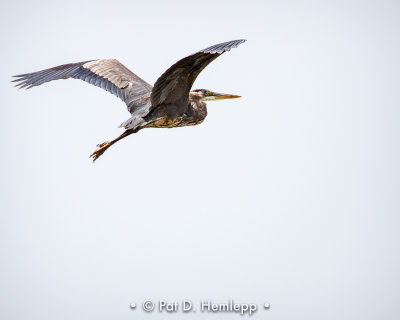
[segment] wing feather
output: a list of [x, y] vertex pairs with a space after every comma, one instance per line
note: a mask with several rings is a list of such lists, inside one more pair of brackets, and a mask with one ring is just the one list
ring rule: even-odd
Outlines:
[[151, 110], [163, 103], [168, 104], [180, 103], [188, 101], [190, 90], [195, 80], [199, 74], [205, 67], [219, 56], [232, 48], [235, 48], [247, 40], [241, 39], [217, 44], [182, 59], [173, 65], [166, 71], [161, 76], [156, 82], [151, 93]]
[[[145, 102], [147, 106], [150, 102], [143, 101], [142, 97], [146, 95], [148, 96], [152, 89], [152, 86], [132, 72], [117, 60], [113, 59], [100, 59], [62, 65], [36, 72], [23, 74], [15, 76], [16, 87], [28, 89], [54, 80], [73, 78], [82, 80], [91, 84], [99, 87], [113, 94], [126, 103], [129, 112], [134, 113], [136, 109], [142, 107]], [[134, 103], [139, 101], [141, 104]]]

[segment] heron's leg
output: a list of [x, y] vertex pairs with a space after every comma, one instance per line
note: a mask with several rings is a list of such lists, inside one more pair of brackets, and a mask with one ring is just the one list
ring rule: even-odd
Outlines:
[[138, 129], [127, 129], [127, 130], [114, 140], [105, 142], [98, 145], [96, 146], [98, 147], [90, 156], [93, 160], [93, 162], [97, 160], [110, 146], [122, 139], [128, 136], [133, 133], [135, 133], [140, 130]]

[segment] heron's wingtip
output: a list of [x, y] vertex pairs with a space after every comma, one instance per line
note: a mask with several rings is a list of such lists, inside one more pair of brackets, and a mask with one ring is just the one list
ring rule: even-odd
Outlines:
[[246, 39], [241, 39], [237, 40], [234, 40], [222, 43], [217, 44], [203, 50], [200, 52], [206, 53], [217, 54], [221, 54], [225, 52], [229, 51], [233, 48], [236, 48], [241, 44], [247, 41]]
[[[29, 89], [33, 86], [31, 85], [28, 84], [28, 83], [22, 82], [20, 82], [16, 84], [13, 86], [19, 89], [24, 89], [22, 88]], [[14, 82], [16, 81], [12, 81], [10, 82]]]

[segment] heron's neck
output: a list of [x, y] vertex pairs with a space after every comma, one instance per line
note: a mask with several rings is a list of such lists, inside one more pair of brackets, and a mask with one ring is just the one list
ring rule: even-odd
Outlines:
[[206, 103], [197, 99], [190, 99], [189, 104], [189, 108], [187, 116], [188, 116], [198, 123], [202, 122], [207, 115], [207, 110]]

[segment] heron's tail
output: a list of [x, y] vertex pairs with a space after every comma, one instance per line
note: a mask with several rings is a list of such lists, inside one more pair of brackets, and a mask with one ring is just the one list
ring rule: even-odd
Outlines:
[[105, 151], [115, 143], [133, 133], [137, 132], [139, 130], [137, 129], [129, 129], [125, 131], [125, 132], [115, 139], [111, 141], [105, 142], [98, 145], [96, 146], [98, 147], [90, 156], [93, 160], [93, 162], [97, 160]]

